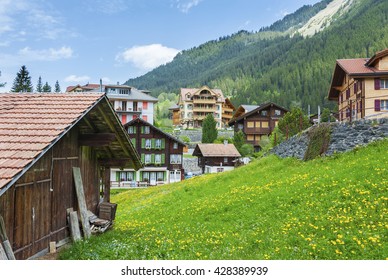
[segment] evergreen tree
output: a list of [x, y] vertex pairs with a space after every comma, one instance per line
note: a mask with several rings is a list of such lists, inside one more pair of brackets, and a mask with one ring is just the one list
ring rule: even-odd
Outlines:
[[61, 91], [61, 90], [58, 80], [57, 80], [55, 84], [55, 90], [53, 90], [57, 93], [60, 93]]
[[241, 149], [242, 147], [245, 143], [245, 138], [244, 134], [240, 129], [238, 132], [234, 134], [233, 141], [236, 148], [240, 153], [240, 154], [242, 153]]
[[214, 118], [213, 114], [208, 114], [204, 120], [202, 124], [202, 143], [212, 143], [217, 139], [218, 133], [216, 126], [217, 126], [217, 123]]
[[23, 65], [17, 74], [16, 78], [14, 79], [13, 86], [11, 90], [13, 92], [32, 92], [33, 88], [31, 81], [31, 78], [27, 69], [25, 65]]
[[43, 87], [42, 90], [43, 88], [43, 92], [51, 92], [51, 86], [47, 83], [49, 82], [46, 82]]
[[297, 107], [293, 107], [290, 112], [286, 113], [279, 121], [278, 125], [279, 129], [285, 137], [290, 137], [304, 130], [310, 126], [309, 118], [303, 114], [303, 111], [299, 108]]
[[38, 81], [36, 88], [37, 93], [38, 92], [42, 92], [43, 91], [42, 84], [42, 80], [40, 75]]
[[[0, 87], [4, 87], [6, 83], [0, 83]], [[1, 75], [1, 70], [0, 72], [0, 77]]]

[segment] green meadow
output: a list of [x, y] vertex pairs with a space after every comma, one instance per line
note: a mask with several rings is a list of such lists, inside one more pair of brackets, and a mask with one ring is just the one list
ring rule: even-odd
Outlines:
[[61, 252], [60, 259], [145, 260], [157, 259], [170, 260], [221, 260], [253, 259], [268, 260], [329, 260], [333, 259], [370, 260], [384, 260], [388, 258], [388, 139], [354, 151], [304, 162], [293, 158], [281, 159], [273, 155], [255, 160], [250, 164], [226, 173], [199, 176], [179, 183], [145, 189], [134, 189], [117, 192], [112, 195], [112, 201], [118, 205], [114, 226], [108, 232], [74, 244]]

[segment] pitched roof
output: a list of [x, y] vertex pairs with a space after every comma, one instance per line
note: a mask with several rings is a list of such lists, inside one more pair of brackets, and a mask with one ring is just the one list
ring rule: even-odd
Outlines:
[[209, 87], [205, 86], [204, 86], [200, 88], [181, 88], [180, 97], [182, 101], [186, 101], [191, 99], [189, 98], [187, 98], [187, 94], [191, 94], [189, 95], [192, 96], [200, 93], [201, 91], [206, 90], [207, 90], [216, 95], [219, 95], [222, 103], [223, 102], [225, 101], [225, 98], [221, 90], [222, 89], [210, 89]]
[[269, 103], [265, 103], [258, 106], [254, 109], [244, 114], [243, 114], [236, 118], [231, 120], [228, 124], [231, 126], [232, 125], [234, 125], [234, 123], [239, 121], [246, 117], [247, 117], [258, 112], [273, 106], [278, 108], [286, 112], [290, 111], [289, 110], [283, 107], [272, 102], [267, 102]]
[[169, 134], [161, 130], [160, 129], [141, 118], [138, 117], [134, 119], [125, 124], [124, 125], [125, 128], [129, 128], [128, 127], [133, 125], [136, 123], [141, 123], [144, 125], [149, 126], [153, 129], [164, 135], [168, 138], [184, 146], [186, 146], [186, 144], [180, 140]]
[[107, 94], [108, 98], [111, 97], [120, 97], [121, 99], [125, 99], [139, 101], [158, 102], [158, 98], [156, 98], [152, 96], [147, 93], [149, 91], [145, 91], [139, 90], [133, 87], [125, 85], [105, 85], [104, 87], [105, 89], [109, 88], [122, 89], [127, 89], [129, 90], [129, 94], [110, 93], [109, 91]]
[[[90, 122], [96, 125], [97, 132], [112, 132], [112, 127], [117, 136], [116, 141], [110, 149], [110, 156], [127, 157], [131, 156], [134, 166], [140, 167], [141, 163], [138, 154], [128, 139], [124, 130], [104, 94], [78, 93], [59, 94], [45, 93], [0, 93], [0, 189], [19, 178], [42, 156], [75, 125], [83, 126], [83, 132], [89, 133], [87, 125], [81, 123], [81, 119], [87, 116]], [[110, 122], [113, 126], [106, 129], [106, 121]], [[125, 148], [125, 154], [121, 153]], [[97, 121], [104, 117], [105, 119]]]
[[238, 157], [242, 156], [240, 154], [234, 145], [235, 144], [197, 144], [193, 152], [193, 156], [215, 157]]

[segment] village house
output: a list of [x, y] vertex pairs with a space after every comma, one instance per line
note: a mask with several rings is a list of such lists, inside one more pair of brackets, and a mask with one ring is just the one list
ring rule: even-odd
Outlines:
[[192, 155], [198, 157], [198, 166], [202, 169], [202, 173], [215, 173], [227, 171], [234, 169], [238, 160], [241, 156], [236, 147], [232, 144], [228, 144], [226, 140], [226, 142], [222, 144], [197, 144], [194, 150]]
[[[80, 211], [79, 195], [76, 185], [83, 184], [84, 208], [97, 215], [101, 215], [100, 207], [103, 202], [110, 202], [110, 167], [137, 169], [143, 167], [139, 156], [105, 95], [101, 93], [46, 94], [34, 93], [0, 93], [0, 215], [4, 218], [6, 232], [16, 259], [28, 259], [48, 250], [49, 244], [53, 242], [58, 245], [68, 242], [71, 235], [67, 218], [68, 210]], [[79, 177], [74, 174], [78, 170]]]
[[388, 117], [388, 49], [378, 52], [371, 58], [367, 59], [363, 58], [345, 59], [338, 59], [336, 63], [328, 95], [328, 99], [337, 102], [338, 106], [339, 120], [349, 122], [362, 118], [369, 119], [374, 119]]
[[[257, 108], [249, 107], [243, 108], [237, 110], [238, 115], [229, 122], [229, 126], [234, 126], [234, 132], [236, 133], [241, 130], [245, 135], [246, 139], [246, 143], [253, 145], [256, 151], [261, 149], [260, 142], [263, 137], [269, 136], [277, 125], [279, 119], [283, 117], [288, 110], [274, 103], [270, 102], [255, 107]], [[245, 109], [248, 113], [240, 113], [244, 110], [241, 109]]]
[[236, 109], [227, 97], [226, 99], [220, 89], [211, 89], [206, 86], [199, 88], [181, 88], [178, 104], [170, 109], [172, 112], [173, 125], [181, 125], [187, 128], [193, 128], [202, 127], [202, 122], [208, 114], [213, 114], [217, 124], [217, 128], [220, 129], [226, 127], [227, 123], [232, 119], [233, 111]]
[[81, 87], [80, 85], [67, 87], [66, 92], [105, 92], [112, 106], [121, 120], [122, 124], [124, 124], [139, 117], [152, 124], [154, 123], [154, 107], [158, 100], [157, 98], [151, 96], [148, 91], [140, 90], [130, 86], [124, 85], [105, 85], [101, 83], [99, 84], [87, 84]]
[[134, 146], [139, 154], [144, 165], [144, 167], [138, 170], [130, 169], [118, 169], [113, 168], [111, 171], [111, 180], [113, 185], [123, 187], [140, 187], [153, 186], [162, 184], [178, 182], [184, 179], [183, 160], [183, 149], [186, 145], [181, 141], [166, 133], [142, 119], [137, 118], [124, 125]]

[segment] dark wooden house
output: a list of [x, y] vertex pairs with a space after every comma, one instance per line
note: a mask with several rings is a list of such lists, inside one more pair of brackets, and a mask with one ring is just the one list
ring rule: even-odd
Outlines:
[[119, 186], [130, 186], [134, 187], [143, 186], [151, 186], [168, 183], [178, 182], [184, 179], [183, 158], [183, 150], [186, 145], [181, 141], [159, 129], [141, 118], [137, 118], [125, 124], [124, 126], [133, 144], [141, 158], [144, 167], [136, 171], [131, 168], [122, 170], [116, 169], [111, 169], [111, 183]]
[[76, 196], [75, 183], [72, 172], [73, 167], [78, 167], [81, 173], [87, 209], [97, 214], [99, 205], [102, 201], [109, 202], [109, 193], [110, 183], [109, 176], [111, 167], [127, 167], [138, 169], [142, 167], [140, 158], [130, 141], [126, 132], [104, 94], [33, 94], [29, 93], [11, 94], [0, 94], [0, 215], [4, 218], [6, 232], [16, 259], [27, 259], [47, 250], [50, 242], [60, 244], [69, 240], [69, 226], [67, 220], [67, 208], [79, 209]]
[[279, 119], [283, 117], [288, 110], [274, 103], [271, 102], [260, 105], [244, 114], [241, 114], [237, 117], [232, 119], [229, 123], [230, 126], [234, 126], [234, 132], [236, 133], [241, 130], [245, 135], [246, 139], [246, 143], [254, 145], [255, 150], [260, 150], [260, 142], [263, 136], [267, 136], [271, 134], [274, 129], [277, 125]]
[[198, 157], [198, 165], [202, 170], [203, 173], [216, 173], [231, 170], [236, 166], [236, 162], [241, 156], [236, 147], [232, 144], [225, 143], [223, 144], [197, 144], [194, 150], [192, 155]]

